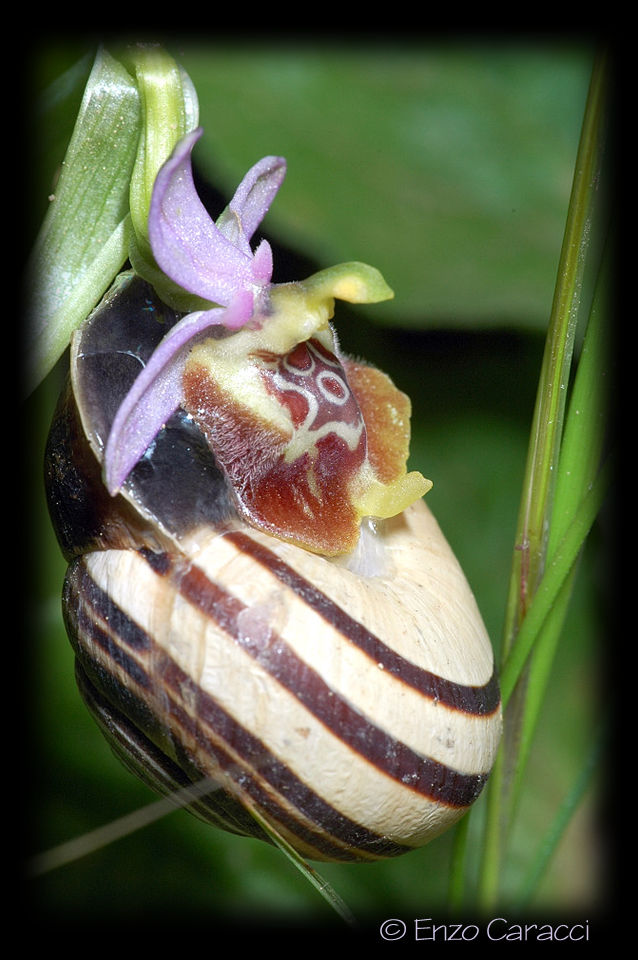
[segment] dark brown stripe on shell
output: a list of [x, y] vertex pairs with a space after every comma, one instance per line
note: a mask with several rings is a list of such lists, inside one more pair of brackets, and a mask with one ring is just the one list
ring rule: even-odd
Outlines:
[[450, 708], [469, 715], [488, 716], [496, 712], [500, 704], [500, 692], [495, 671], [486, 685], [480, 687], [464, 685], [443, 678], [419, 667], [396, 653], [274, 553], [245, 533], [237, 531], [225, 534], [236, 547], [257, 561], [297, 594], [297, 596], [373, 661], [383, 665], [383, 669], [427, 697]]
[[[108, 697], [122, 714], [124, 704], [129, 722], [139, 722], [153, 704], [147, 699], [161, 683], [161, 698], [175, 725], [212, 757], [223, 771], [276, 823], [280, 824], [323, 858], [354, 861], [400, 856], [411, 848], [379, 835], [347, 817], [314, 792], [283, 763], [271, 754], [265, 744], [236, 721], [206, 692], [199, 687], [94, 581], [83, 560], [78, 560], [65, 586], [69, 603], [64, 605], [69, 611], [68, 626], [80, 659], [93, 676], [93, 684], [104, 671], [104, 664], [94, 662], [90, 642], [95, 643], [109, 660]], [[295, 818], [288, 807], [280, 805], [274, 794], [261, 784], [260, 779], [277, 792], [308, 821], [307, 825]], [[121, 670], [144, 692], [137, 696], [117, 678]], [[145, 552], [143, 556], [157, 569], [168, 571], [171, 565]], [[130, 656], [123, 647], [155, 664], [152, 677], [139, 661]], [[185, 689], [189, 690], [189, 702], [196, 703], [194, 714], [187, 713], [182, 706]], [[98, 625], [106, 619], [117, 641]], [[78, 650], [78, 631], [90, 641], [88, 645], [82, 640]], [[223, 813], [218, 813], [214, 821], [224, 820]], [[167, 716], [160, 720], [163, 726], [169, 725]], [[237, 825], [231, 821], [226, 825], [235, 830]], [[215, 739], [206, 734], [205, 728], [209, 728]]]
[[101, 649], [105, 655], [141, 687], [150, 686], [147, 674], [140, 666], [138, 660], [128, 654], [122, 645], [122, 640], [129, 649], [139, 653], [150, 651], [153, 639], [122, 611], [91, 577], [82, 560], [78, 560], [69, 571], [73, 572], [65, 579], [63, 608], [68, 633], [75, 639], [76, 651], [79, 643], [83, 653], [87, 648], [87, 640]]
[[[162, 667], [162, 676], [166, 689], [177, 693], [177, 700], [171, 697], [170, 712], [182, 728], [187, 731], [207, 754], [213, 755], [221, 768], [269, 817], [325, 856], [347, 859], [398, 856], [410, 849], [377, 834], [345, 816], [312, 790], [267, 749], [264, 743], [229, 715], [226, 710], [196, 684], [178, 665], [171, 661]], [[318, 832], [303, 824], [276, 801], [272, 793], [262, 786], [259, 779], [268, 784], [305, 818], [318, 826]], [[187, 688], [189, 692], [189, 702], [196, 704], [193, 717], [182, 710], [181, 701]], [[204, 734], [202, 724], [214, 733], [214, 741]], [[339, 841], [350, 849], [345, 852]], [[247, 767], [255, 771], [256, 776], [251, 775]], [[224, 747], [229, 745], [234, 754]]]
[[231, 636], [272, 676], [332, 733], [380, 771], [403, 785], [434, 801], [453, 807], [467, 807], [478, 797], [487, 778], [486, 774], [463, 774], [437, 761], [421, 755], [376, 726], [332, 690], [318, 675], [292, 651], [282, 638], [271, 632], [267, 637], [248, 636], [240, 627], [239, 616], [247, 607], [238, 599], [213, 582], [197, 566], [191, 566], [181, 574], [177, 569], [174, 581], [185, 598], [201, 610]]

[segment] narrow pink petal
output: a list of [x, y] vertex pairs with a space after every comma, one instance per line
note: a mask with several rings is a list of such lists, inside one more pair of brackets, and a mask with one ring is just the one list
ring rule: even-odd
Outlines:
[[254, 165], [243, 178], [227, 208], [217, 220], [217, 226], [231, 241], [246, 252], [250, 251], [249, 243], [257, 228], [261, 223], [281, 185], [286, 173], [286, 161], [283, 157], [267, 156]]
[[263, 239], [255, 251], [251, 268], [252, 275], [256, 284], [263, 286], [267, 285], [271, 281], [273, 269], [273, 261], [272, 250], [268, 241]]

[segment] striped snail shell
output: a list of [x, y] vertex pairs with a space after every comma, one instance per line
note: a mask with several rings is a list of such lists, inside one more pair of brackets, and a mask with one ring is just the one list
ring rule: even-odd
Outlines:
[[491, 769], [501, 732], [500, 698], [490, 643], [467, 581], [429, 509], [421, 499], [390, 520], [363, 520], [357, 549], [345, 557], [329, 558], [272, 535], [240, 519], [226, 476], [193, 418], [181, 408], [168, 421], [116, 497], [108, 494], [101, 479], [103, 450], [118, 404], [165, 330], [179, 318], [135, 275], [123, 275], [76, 335], [71, 352], [71, 376], [54, 416], [46, 454], [47, 499], [59, 542], [69, 562], [63, 597], [64, 618], [76, 655], [78, 681], [83, 697], [117, 754], [142, 778], [162, 793], [209, 777], [219, 787], [192, 803], [191, 812], [234, 833], [267, 838], [254, 813], [308, 859], [369, 861], [398, 855], [423, 845], [458, 820], [479, 795]]

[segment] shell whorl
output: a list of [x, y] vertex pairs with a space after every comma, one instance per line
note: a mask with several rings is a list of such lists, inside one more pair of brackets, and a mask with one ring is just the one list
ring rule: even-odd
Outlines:
[[[393, 519], [364, 524], [361, 555], [336, 560], [317, 555], [237, 521], [218, 471], [181, 413], [133, 476], [126, 492], [115, 498], [101, 498], [98, 468], [74, 506], [81, 515], [93, 508], [90, 524], [73, 514], [59, 487], [81, 472], [77, 439], [83, 431], [89, 443], [80, 460], [90, 462], [104, 435], [99, 413], [81, 411], [80, 427], [67, 398], [52, 435], [55, 463], [48, 459], [50, 503], [60, 540], [71, 560], [64, 587], [65, 620], [76, 652], [84, 697], [116, 749], [141, 776], [163, 792], [208, 777], [221, 787], [192, 806], [193, 812], [231, 831], [264, 836], [249, 810], [255, 809], [306, 858], [322, 860], [369, 860], [398, 855], [427, 842], [461, 817], [478, 796], [490, 772], [500, 735], [500, 699], [490, 643], [466, 579], [429, 509], [421, 500]], [[125, 303], [127, 313], [148, 302], [148, 290], [138, 284], [108, 305], [111, 314]], [[195, 470], [175, 489], [176, 463], [195, 450]], [[92, 357], [99, 325], [92, 325], [76, 348], [76, 357]], [[89, 381], [77, 371], [73, 392], [80, 407]], [[172, 474], [175, 499], [167, 504], [164, 482]]]

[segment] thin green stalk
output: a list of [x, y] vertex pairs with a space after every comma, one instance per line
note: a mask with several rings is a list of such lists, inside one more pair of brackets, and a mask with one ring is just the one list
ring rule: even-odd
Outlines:
[[518, 626], [524, 618], [528, 603], [541, 577], [551, 516], [553, 487], [562, 433], [563, 415], [576, 328], [581, 299], [582, 281], [590, 235], [596, 187], [599, 180], [603, 130], [604, 90], [604, 64], [599, 61], [594, 67], [577, 156], [568, 213], [538, 390], [522, 496], [513, 565], [513, 574], [506, 618], [503, 655], [507, 656]]
[[27, 865], [27, 874], [31, 876], [43, 875], [72, 863], [134, 833], [162, 819], [174, 811], [189, 805], [201, 797], [205, 797], [220, 789], [220, 784], [208, 777], [183, 787], [164, 797], [78, 837], [63, 843], [34, 857]]
[[548, 684], [551, 678], [551, 671], [562, 632], [579, 566], [578, 556], [567, 576], [559, 588], [535, 641], [527, 666], [527, 683], [519, 720], [517, 760], [511, 778], [508, 812], [508, 822], [513, 822], [521, 788]]
[[469, 811], [463, 818], [456, 827], [453, 844], [447, 902], [450, 913], [458, 913], [464, 904], [466, 885], [468, 841], [470, 822], [473, 811]]
[[588, 756], [572, 787], [565, 798], [543, 841], [538, 848], [537, 854], [524, 880], [517, 904], [518, 909], [524, 909], [536, 893], [569, 823], [584, 797], [599, 763], [604, 743], [604, 735], [599, 735], [595, 740]]
[[[609, 257], [608, 253], [604, 260], [578, 365], [564, 431], [547, 552], [550, 561], [573, 520], [575, 506], [583, 494], [592, 484], [599, 466], [606, 432], [607, 397], [606, 388], [611, 379], [610, 356], [606, 339], [608, 327], [608, 289]], [[531, 662], [524, 713], [521, 720], [520, 741], [512, 792], [512, 810], [515, 808], [543, 699], [550, 675], [571, 593], [574, 569], [561, 588], [536, 643]]]
[[594, 521], [609, 491], [612, 468], [611, 463], [607, 461], [580, 505], [571, 525], [552, 558], [551, 563], [528, 609], [526, 617], [517, 635], [515, 643], [501, 673], [501, 694], [504, 707], [507, 705], [541, 628], [577, 558]]
[[341, 919], [352, 928], [357, 926], [356, 920], [350, 909], [328, 881], [323, 878], [285, 839], [252, 804], [248, 808], [251, 814], [271, 840], [300, 872], [305, 879], [312, 885]]
[[499, 892], [502, 851], [501, 803], [503, 775], [504, 753], [502, 747], [498, 752], [487, 789], [487, 811], [481, 868], [478, 884], [477, 901], [480, 908], [487, 912], [495, 902]]
[[526, 692], [524, 684], [518, 688], [516, 699], [511, 699], [541, 628], [546, 628], [553, 604], [557, 601], [606, 491], [606, 475], [598, 479], [595, 489], [588, 492], [547, 569], [547, 550], [562, 434], [564, 412], [577, 322], [581, 301], [582, 280], [594, 212], [595, 190], [600, 174], [603, 137], [605, 66], [601, 59], [594, 66], [579, 145], [570, 201], [531, 432], [506, 611], [502, 657], [501, 688], [505, 713], [504, 745], [489, 784], [485, 853], [479, 885], [479, 899], [485, 907], [496, 900], [507, 832], [512, 774], [515, 767]]

